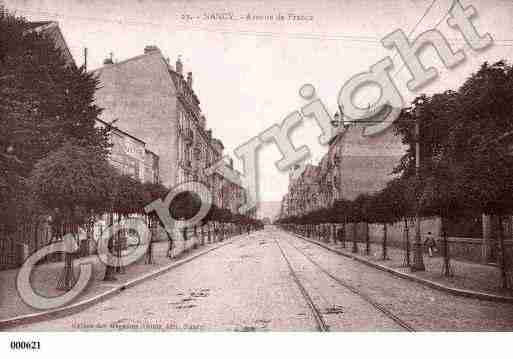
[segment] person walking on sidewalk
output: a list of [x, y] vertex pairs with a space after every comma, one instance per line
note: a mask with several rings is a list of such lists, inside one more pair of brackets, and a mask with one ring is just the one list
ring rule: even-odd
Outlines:
[[424, 245], [428, 250], [429, 257], [433, 257], [435, 252], [437, 252], [436, 243], [435, 239], [431, 232], [428, 232], [425, 238]]

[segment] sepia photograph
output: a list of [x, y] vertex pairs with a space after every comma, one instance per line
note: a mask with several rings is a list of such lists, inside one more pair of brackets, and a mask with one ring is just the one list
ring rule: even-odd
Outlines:
[[[114, 354], [119, 342], [126, 354], [138, 348], [134, 335], [150, 345], [180, 341], [194, 348], [196, 335], [228, 335], [224, 340], [211, 337], [204, 343], [237, 342], [241, 351], [260, 352], [272, 341], [296, 347], [296, 353], [274, 352], [276, 356], [332, 355], [340, 343], [357, 347], [408, 345], [396, 355], [410, 356], [422, 346], [436, 350], [418, 355], [440, 355], [453, 337], [472, 354], [471, 346], [489, 338], [488, 348], [507, 343], [513, 329], [513, 1], [503, 0], [90, 0], [4, 0], [0, 2], [0, 336], [7, 356], [20, 352], [57, 356], [56, 341], [72, 352], [85, 341], [95, 344], [77, 351], [84, 355], [102, 342]], [[314, 332], [335, 332], [328, 336], [332, 350]], [[302, 345], [324, 346], [323, 352], [302, 351]], [[427, 335], [403, 336], [408, 332], [422, 332]], [[203, 355], [212, 355], [207, 344]], [[61, 339], [74, 333], [69, 342]]]

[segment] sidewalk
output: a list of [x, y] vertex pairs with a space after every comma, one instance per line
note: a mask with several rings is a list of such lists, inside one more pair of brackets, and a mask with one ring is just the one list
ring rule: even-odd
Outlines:
[[[94, 270], [90, 285], [84, 293], [74, 300], [74, 302], [90, 299], [129, 282], [151, 272], [158, 270], [193, 255], [216, 247], [230, 242], [231, 238], [221, 242], [217, 242], [206, 244], [195, 249], [192, 249], [175, 258], [169, 259], [166, 255], [168, 246], [168, 242], [156, 242], [153, 246], [153, 264], [145, 264], [145, 257], [141, 258], [138, 262], [131, 265], [126, 268], [124, 273], [116, 273], [115, 276], [117, 280], [109, 282], [103, 281], [105, 266], [96, 255], [78, 259], [74, 263], [75, 272], [78, 277], [78, 272], [79, 264], [87, 262], [93, 263]], [[25, 315], [41, 312], [26, 305], [19, 296], [16, 289], [16, 277], [18, 269], [0, 271], [0, 320]], [[45, 296], [55, 296], [63, 293], [56, 289], [57, 282], [62, 270], [63, 265], [62, 261], [57, 263], [48, 263], [36, 267], [32, 274], [31, 280], [36, 291]]]
[[[384, 267], [397, 272], [412, 279], [420, 279], [420, 281], [429, 281], [442, 286], [452, 289], [456, 292], [461, 289], [461, 295], [464, 295], [463, 291], [467, 291], [488, 294], [494, 296], [508, 297], [513, 301], [513, 290], [505, 290], [500, 288], [501, 284], [500, 271], [497, 266], [467, 262], [451, 259], [452, 277], [446, 277], [442, 275], [443, 262], [443, 258], [438, 255], [434, 257], [424, 256], [425, 271], [417, 272], [412, 272], [409, 268], [404, 266], [404, 250], [392, 247], [387, 247], [387, 252], [388, 260], [382, 260], [382, 246], [378, 243], [371, 243], [371, 248], [369, 256], [364, 255], [365, 247], [365, 243], [358, 242], [358, 253], [351, 253], [353, 242], [346, 242], [345, 249], [340, 243], [334, 244], [308, 238], [308, 240], [318, 243], [323, 246], [333, 249], [351, 257], [357, 258], [361, 261]], [[413, 253], [411, 253], [410, 264], [413, 259]]]

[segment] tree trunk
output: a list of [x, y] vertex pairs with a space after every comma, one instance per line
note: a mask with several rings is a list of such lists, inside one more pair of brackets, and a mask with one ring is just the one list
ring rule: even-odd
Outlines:
[[369, 227], [369, 223], [367, 222], [365, 222], [366, 226], [366, 235], [365, 239], [366, 243], [365, 251], [365, 255], [370, 255], [370, 240]]
[[[106, 266], [104, 277], [103, 281], [115, 281], [116, 279], [115, 275], [114, 274], [115, 269], [113, 265], [109, 262]], [[108, 250], [109, 254], [112, 253], [114, 240], [112, 235], [111, 235], [108, 240]], [[109, 213], [109, 226], [112, 228], [114, 221], [113, 217], [113, 213]]]
[[446, 223], [445, 216], [441, 216], [441, 225], [443, 244], [443, 254], [444, 258], [443, 271], [443, 275], [447, 277], [453, 276], [452, 275], [452, 271], [450, 263], [450, 252], [448, 242], [448, 238], [446, 228]]
[[37, 219], [34, 225], [34, 238], [33, 236], [34, 247], [33, 251], [29, 252], [32, 253], [34, 253], [38, 251], [38, 229], [39, 221], [38, 223]]
[[[63, 270], [57, 284], [57, 289], [61, 290], [68, 291], [75, 285], [76, 279], [74, 275], [73, 264], [73, 253], [66, 252], [64, 255], [64, 265]], [[74, 226], [69, 224], [65, 224], [64, 229], [62, 236], [63, 244], [69, 251], [68, 244], [64, 241], [68, 234], [74, 235], [73, 236], [75, 240]], [[68, 223], [71, 222], [71, 218], [67, 218]], [[67, 213], [71, 213], [71, 209], [70, 211]]]
[[147, 219], [147, 220], [149, 224], [149, 229], [150, 235], [146, 259], [146, 264], [152, 264], [153, 262], [153, 243], [154, 237], [156, 230], [156, 223], [149, 219]]
[[87, 252], [88, 253], [82, 254], [86, 256], [90, 255], [90, 244], [93, 243], [94, 243], [94, 219], [93, 217], [87, 225], [86, 234], [87, 250]]
[[[117, 260], [116, 267], [116, 273], [124, 274], [125, 272], [125, 268], [123, 265], [122, 261], [122, 257], [123, 241], [126, 241], [127, 238], [125, 229], [120, 229], [117, 233], [115, 237], [116, 238], [115, 247]], [[118, 215], [117, 222], [120, 228], [121, 228], [120, 224], [123, 217], [120, 215]]]
[[57, 289], [65, 291], [68, 291], [75, 285], [76, 281], [73, 268], [73, 253], [66, 252], [64, 256], [64, 265], [62, 273], [57, 285]]
[[342, 228], [342, 232], [341, 245], [344, 249], [346, 246], [346, 228], [347, 222], [348, 221], [344, 220]]
[[357, 222], [353, 223], [353, 238], [352, 253], [356, 253], [358, 252], [357, 239]]
[[389, 259], [387, 253], [387, 223], [383, 223], [383, 232], [382, 251], [382, 258], [383, 260], [387, 260]]
[[503, 228], [503, 216], [499, 214], [499, 227], [497, 232], [499, 237], [500, 262], [501, 278], [501, 287], [504, 289], [509, 289], [509, 285], [507, 275], [507, 274], [506, 252], [505, 248]]
[[410, 250], [409, 231], [408, 222], [407, 217], [404, 217], [404, 223], [403, 234], [405, 241], [405, 255], [403, 265], [406, 267], [410, 267], [411, 264], [410, 260], [411, 254], [410, 256], [411, 248]]

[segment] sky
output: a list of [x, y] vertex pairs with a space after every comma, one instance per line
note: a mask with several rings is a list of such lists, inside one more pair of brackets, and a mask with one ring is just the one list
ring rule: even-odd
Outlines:
[[[413, 39], [416, 35], [433, 28], [446, 16], [452, 0], [390, 0], [383, 1], [345, 0], [277, 0], [273, 1], [237, 0], [134, 0], [112, 1], [82, 0], [5, 0], [6, 7], [31, 20], [53, 20], [58, 22], [77, 64], [83, 64], [83, 48], [88, 47], [88, 69], [98, 68], [111, 51], [116, 62], [142, 54], [145, 45], [157, 45], [172, 64], [180, 55], [186, 72], [193, 71], [194, 89], [198, 95], [209, 126], [225, 145], [226, 154], [233, 155], [233, 150], [272, 125], [281, 123], [286, 116], [307, 103], [297, 94], [302, 84], [311, 83], [319, 96], [333, 114], [337, 109], [337, 96], [344, 83], [354, 75], [365, 71], [387, 55], [394, 60], [393, 79], [407, 103], [421, 93], [432, 93], [456, 88], [485, 61], [492, 62], [513, 57], [513, 2], [506, 0], [460, 0], [463, 6], [473, 5], [479, 15], [472, 21], [481, 34], [489, 32], [495, 41], [493, 47], [478, 53], [468, 48], [459, 32], [449, 27], [444, 19], [437, 28], [450, 40], [453, 50], [463, 49], [467, 60], [454, 69], [446, 69], [430, 47], [423, 51], [421, 57], [426, 65], [433, 65], [440, 71], [437, 79], [417, 93], [409, 91], [405, 85], [411, 76], [394, 50], [384, 49], [379, 40], [396, 29], [401, 29]], [[280, 201], [287, 190], [288, 175], [274, 167], [281, 156], [275, 145], [270, 144], [263, 147], [259, 155], [259, 196], [262, 201]], [[307, 119], [292, 132], [291, 137], [296, 147], [307, 144], [312, 155], [308, 162], [317, 163], [328, 149], [317, 142], [321, 131], [314, 121]], [[356, 102], [362, 106], [373, 101], [378, 94], [374, 87], [356, 97]], [[236, 20], [204, 19], [204, 15], [231, 12]], [[249, 19], [245, 16], [269, 16], [284, 15], [284, 20]], [[289, 14], [305, 17], [301, 19], [289, 20]], [[241, 168], [241, 163], [235, 159], [235, 166]], [[426, 16], [417, 24], [428, 8]]]

